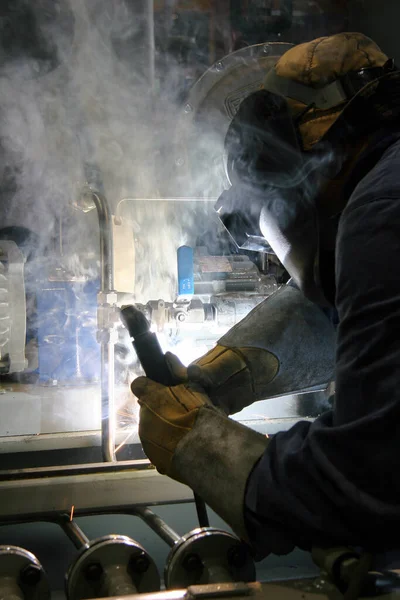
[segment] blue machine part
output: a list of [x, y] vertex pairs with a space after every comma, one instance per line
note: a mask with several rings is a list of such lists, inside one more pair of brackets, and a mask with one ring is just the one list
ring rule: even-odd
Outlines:
[[193, 262], [193, 249], [188, 246], [180, 246], [177, 251], [178, 269], [178, 297], [191, 297], [194, 293], [194, 278], [193, 271], [194, 273]]
[[63, 282], [46, 282], [37, 292], [37, 327], [39, 363], [39, 381], [44, 382], [55, 381], [66, 385], [90, 383], [97, 380], [100, 375], [100, 349], [96, 339], [97, 323], [97, 294], [99, 287], [98, 282]]

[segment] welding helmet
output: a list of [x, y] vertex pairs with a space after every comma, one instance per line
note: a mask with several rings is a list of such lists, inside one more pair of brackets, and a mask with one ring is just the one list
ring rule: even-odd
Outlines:
[[[274, 253], [297, 285], [309, 299], [323, 305], [331, 305], [333, 300], [324, 293], [321, 272], [326, 264], [320, 251], [329, 236], [333, 250], [336, 236], [325, 223], [337, 222], [334, 217], [343, 206], [336, 204], [327, 188], [351, 161], [359, 140], [368, 138], [369, 133], [378, 130], [383, 122], [398, 119], [400, 111], [400, 75], [393, 63], [372, 40], [359, 33], [342, 33], [292, 47], [278, 61], [266, 76], [263, 89], [249, 96], [243, 101], [230, 125], [225, 141], [227, 173], [231, 187], [222, 193], [215, 207], [221, 220], [239, 248]], [[332, 259], [331, 269], [333, 279], [334, 263]]]

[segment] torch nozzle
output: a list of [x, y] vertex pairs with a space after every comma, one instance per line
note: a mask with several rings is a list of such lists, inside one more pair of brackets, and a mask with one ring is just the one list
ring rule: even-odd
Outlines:
[[128, 331], [131, 338], [135, 339], [139, 336], [149, 332], [150, 330], [150, 324], [141, 310], [132, 305], [126, 305], [121, 308], [121, 319], [123, 323]]

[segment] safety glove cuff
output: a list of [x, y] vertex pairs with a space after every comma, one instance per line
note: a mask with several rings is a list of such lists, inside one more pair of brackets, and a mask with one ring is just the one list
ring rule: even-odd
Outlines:
[[210, 405], [205, 405], [198, 410], [193, 428], [179, 442], [172, 458], [170, 476], [190, 487], [203, 498], [208, 505], [225, 521], [229, 524], [238, 536], [247, 541], [248, 537], [244, 521], [244, 502], [247, 480], [254, 467], [265, 451], [269, 442], [268, 438], [228, 418]]

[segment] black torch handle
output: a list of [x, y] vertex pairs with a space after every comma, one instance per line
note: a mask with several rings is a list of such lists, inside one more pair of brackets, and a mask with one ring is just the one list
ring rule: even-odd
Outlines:
[[155, 333], [151, 332], [150, 325], [145, 316], [140, 310], [130, 304], [121, 309], [121, 318], [129, 333], [135, 350], [139, 360], [147, 377], [155, 381], [164, 385], [173, 385], [173, 379], [166, 362], [164, 354]]
[[172, 376], [165, 360], [165, 356], [162, 350], [157, 337], [155, 333], [151, 332], [147, 334], [143, 334], [132, 341], [139, 360], [147, 377], [161, 384], [168, 386], [174, 383]]
[[[175, 382], [166, 362], [164, 354], [157, 338], [156, 334], [150, 331], [150, 325], [145, 316], [140, 310], [133, 306], [129, 305], [121, 308], [121, 318], [128, 331], [139, 360], [147, 377], [155, 381], [164, 385], [174, 385]], [[205, 502], [194, 492], [195, 504], [200, 527], [208, 527], [210, 526]]]

